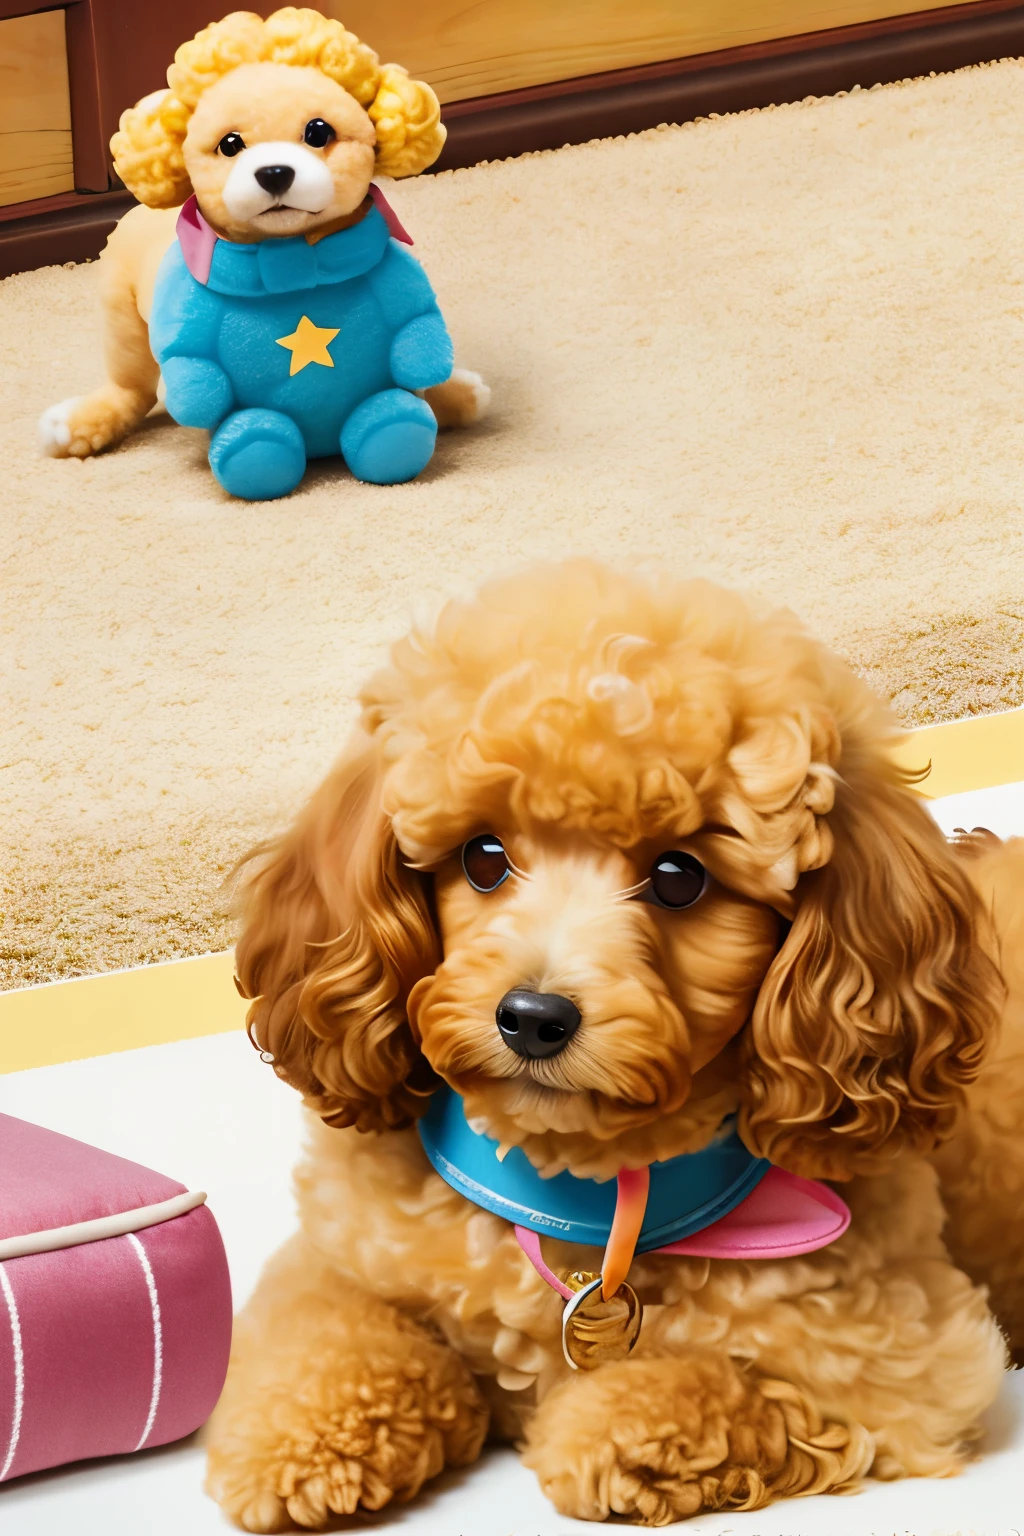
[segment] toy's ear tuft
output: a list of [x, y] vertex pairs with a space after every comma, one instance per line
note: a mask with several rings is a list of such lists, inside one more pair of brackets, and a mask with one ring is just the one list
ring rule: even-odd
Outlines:
[[446, 137], [446, 130], [440, 119], [440, 105], [434, 91], [423, 82], [414, 80], [400, 66], [390, 64], [382, 66], [376, 95], [367, 109], [377, 133], [377, 167], [381, 174], [396, 178], [418, 174], [435, 162], [442, 150]]
[[381, 70], [377, 54], [336, 20], [307, 8], [286, 7], [267, 17], [264, 28], [269, 51], [264, 55], [275, 62], [320, 69], [352, 95], [364, 108], [374, 99]]
[[110, 141], [115, 171], [128, 189], [141, 202], [152, 208], [169, 208], [181, 205], [193, 191], [184, 163], [182, 148], [189, 116], [188, 111], [169, 89], [164, 89], [150, 94], [122, 114], [118, 131]]
[[245, 64], [259, 62], [267, 57], [267, 26], [257, 13], [239, 11], [207, 26], [176, 50], [174, 60], [167, 73], [167, 79], [173, 93], [183, 103], [188, 115], [195, 109], [204, 91], [233, 69]]

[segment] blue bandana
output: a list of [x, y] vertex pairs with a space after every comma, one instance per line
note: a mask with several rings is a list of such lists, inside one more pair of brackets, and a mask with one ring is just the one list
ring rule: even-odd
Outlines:
[[[427, 1113], [418, 1122], [420, 1138], [431, 1165], [451, 1187], [477, 1205], [517, 1225], [567, 1241], [602, 1247], [607, 1243], [616, 1207], [616, 1182], [579, 1178], [567, 1171], [544, 1179], [518, 1146], [499, 1162], [497, 1141], [473, 1131], [466, 1120], [462, 1098], [445, 1085], [434, 1094]], [[741, 1142], [730, 1117], [707, 1148], [652, 1164], [646, 1212], [636, 1252], [647, 1252], [702, 1231], [734, 1210], [768, 1174], [771, 1164], [754, 1156]]]

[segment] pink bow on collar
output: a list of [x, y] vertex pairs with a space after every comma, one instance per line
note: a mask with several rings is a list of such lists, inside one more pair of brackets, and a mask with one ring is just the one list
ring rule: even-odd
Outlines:
[[[177, 236], [186, 265], [193, 278], [204, 286], [208, 283], [215, 246], [219, 237], [203, 216], [193, 193], [181, 208], [176, 227]], [[371, 183], [368, 193], [385, 220], [391, 237], [404, 244], [412, 245], [413, 241], [379, 187]]]

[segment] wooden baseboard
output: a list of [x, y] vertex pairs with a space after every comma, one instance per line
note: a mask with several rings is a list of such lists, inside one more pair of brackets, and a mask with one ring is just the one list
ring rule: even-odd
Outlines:
[[98, 256], [117, 221], [136, 202], [128, 192], [120, 190], [95, 194], [66, 194], [39, 200], [24, 211], [9, 207], [1, 211], [7, 216], [0, 219], [0, 278], [48, 265], [89, 260]]
[[[1017, 0], [977, 0], [973, 3], [839, 29], [451, 103], [442, 109], [449, 136], [436, 171], [647, 129], [663, 122], [680, 123], [702, 116], [768, 106], [906, 78], [1024, 54], [1024, 5]], [[0, 209], [0, 277], [49, 264], [97, 257], [113, 225], [133, 201], [126, 192], [49, 198], [29, 207]]]

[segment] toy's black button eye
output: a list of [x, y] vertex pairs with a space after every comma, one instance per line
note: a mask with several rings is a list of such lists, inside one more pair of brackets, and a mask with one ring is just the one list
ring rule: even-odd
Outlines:
[[306, 124], [303, 137], [306, 144], [312, 147], [320, 149], [324, 148], [336, 138], [336, 132], [326, 121], [317, 117]]
[[226, 157], [234, 157], [246, 148], [244, 140], [237, 132], [231, 132], [224, 136], [217, 146], [218, 151]]
[[462, 867], [468, 881], [473, 888], [482, 893], [492, 892], [505, 881], [510, 871], [505, 851], [499, 839], [491, 834], [484, 834], [467, 842], [462, 849]]
[[669, 851], [658, 856], [652, 865], [650, 877], [650, 892], [657, 904], [670, 909], [677, 910], [690, 906], [698, 900], [705, 890], [707, 882], [707, 871], [700, 861], [691, 854], [679, 851]]

